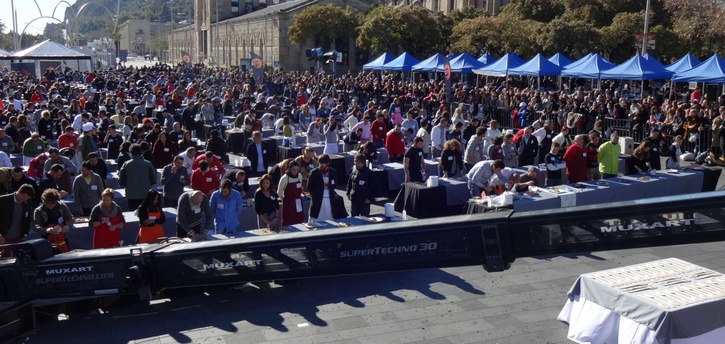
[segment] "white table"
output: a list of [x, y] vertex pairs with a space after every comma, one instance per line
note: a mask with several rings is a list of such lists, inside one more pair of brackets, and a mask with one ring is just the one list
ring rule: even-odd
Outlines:
[[725, 336], [725, 276], [720, 273], [674, 258], [581, 275], [570, 290], [568, 300], [557, 319], [569, 324], [568, 338], [579, 343], [661, 343], [692, 344], [723, 343]]

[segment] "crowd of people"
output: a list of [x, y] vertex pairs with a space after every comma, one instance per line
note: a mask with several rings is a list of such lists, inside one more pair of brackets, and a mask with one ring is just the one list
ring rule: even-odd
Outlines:
[[[440, 178], [467, 178], [471, 197], [508, 190], [523, 191], [536, 184], [536, 173], [546, 173], [546, 186], [610, 177], [618, 175], [619, 133], [607, 120], [626, 120], [626, 132], [649, 132], [627, 160], [627, 173], [644, 173], [661, 168], [660, 157], [667, 156], [666, 168], [677, 166], [684, 142], [694, 142], [701, 149], [717, 146], [725, 149], [725, 97], [707, 99], [697, 90], [680, 94], [668, 88], [651, 89], [605, 82], [599, 90], [585, 91], [581, 88], [544, 91], [502, 80], [478, 87], [463, 81], [454, 83], [450, 103], [442, 79], [407, 81], [401, 74], [349, 73], [340, 76], [276, 71], [267, 73], [265, 85], [256, 84], [251, 72], [158, 64], [153, 67], [108, 69], [90, 72], [48, 69], [40, 78], [4, 70], [0, 78], [0, 221], [9, 224], [0, 231], [0, 243], [20, 242], [31, 230], [50, 241], [58, 252], [68, 251], [66, 232], [74, 229], [75, 217], [86, 217], [94, 232], [93, 249], [120, 246], [119, 232], [125, 226], [124, 211], [137, 211], [139, 223], [138, 243], [149, 243], [163, 236], [164, 207], [177, 207], [177, 236], [204, 240], [210, 232], [232, 235], [239, 225], [238, 215], [249, 199], [253, 199], [259, 226], [271, 228], [338, 217], [348, 210], [339, 208], [336, 189], [343, 190], [351, 203], [350, 216], [368, 216], [379, 186], [371, 168], [377, 161], [378, 149], [384, 149], [392, 162], [402, 162], [406, 182], [423, 182], [427, 177], [424, 159], [437, 158]], [[324, 142], [324, 154], [318, 156], [308, 148], [298, 157], [277, 161], [262, 137], [262, 128], [271, 128], [289, 144], [303, 132], [307, 143]], [[230, 152], [222, 133], [228, 125], [244, 131], [243, 153], [250, 167], [225, 168]], [[115, 191], [108, 187], [108, 158], [118, 163], [118, 184], [124, 188], [128, 209], [123, 209], [114, 201]], [[336, 171], [330, 164], [330, 155], [338, 153], [338, 142], [344, 142], [344, 150], [357, 151], [351, 171]], [[303, 197], [310, 196], [309, 219], [303, 216]], [[259, 176], [259, 188], [251, 191], [248, 179]], [[75, 215], [63, 200], [73, 195]], [[22, 164], [12, 164], [11, 155], [22, 156]], [[513, 172], [514, 167], [527, 167], [522, 176]], [[157, 170], [161, 170], [160, 189], [156, 190]]]

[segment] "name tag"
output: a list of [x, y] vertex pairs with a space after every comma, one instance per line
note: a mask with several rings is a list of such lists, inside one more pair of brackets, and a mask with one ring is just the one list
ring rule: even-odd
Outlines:
[[297, 188], [302, 188], [302, 184], [301, 183], [297, 183], [295, 184]]
[[201, 212], [200, 208], [196, 208], [198, 209], [194, 209], [194, 213], [197, 214], [199, 214]]
[[217, 204], [217, 208], [220, 209], [224, 209], [224, 204]]
[[64, 222], [64, 218], [62, 216], [58, 218], [57, 223], [59, 224]]
[[418, 155], [421, 156], [424, 154], [422, 152], [418, 152]]
[[330, 181], [331, 186], [332, 185], [335, 185], [335, 180], [334, 179]]
[[74, 143], [69, 143], [69, 147], [74, 147]]
[[453, 156], [449, 156], [448, 159], [450, 161], [454, 160], [453, 159]]
[[657, 148], [653, 148], [651, 149], [655, 152], [659, 150]]
[[314, 167], [314, 165], [313, 164], [309, 164], [308, 167], [309, 169], [313, 169]]
[[98, 189], [97, 185], [91, 185], [91, 190], [95, 190], [94, 191]]
[[47, 128], [50, 129], [51, 127], [51, 125], [47, 125]]
[[273, 196], [270, 196], [270, 200], [274, 200], [273, 201], [277, 199]]
[[379, 127], [379, 130], [383, 130], [383, 127]]
[[7, 142], [2, 142], [2, 146], [7, 147], [8, 146]]
[[401, 142], [405, 143], [404, 142], [404, 139], [402, 138], [401, 137]]
[[41, 139], [45, 139], [47, 138], [43, 135], [41, 135]]
[[582, 156], [585, 157], [587, 156], [587, 153], [582, 153]]
[[169, 148], [164, 148], [164, 152], [169, 152]]
[[38, 145], [37, 148], [38, 149], [42, 149], [42, 146]]
[[114, 141], [114, 139], [109, 139], [108, 141], [109, 143], [113, 143]]
[[551, 138], [551, 136], [552, 135], [548, 134], [547, 133], [546, 138]]
[[149, 220], [156, 220], [156, 216], [149, 216]]
[[479, 151], [480, 149], [480, 147], [476, 146], [474, 149], [475, 151]]
[[365, 185], [365, 181], [364, 180], [360, 180], [359, 179], [358, 184], [362, 186], [363, 185]]
[[302, 206], [301, 199], [297, 198], [298, 199], [295, 199], [296, 212], [302, 212]]
[[263, 154], [267, 154], [267, 150], [263, 150]]
[[212, 178], [206, 178], [206, 180], [205, 178], [206, 182], [212, 182]]

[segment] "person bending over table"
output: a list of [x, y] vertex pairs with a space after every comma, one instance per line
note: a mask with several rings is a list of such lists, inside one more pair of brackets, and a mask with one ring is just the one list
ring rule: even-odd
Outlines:
[[460, 142], [454, 138], [445, 142], [438, 166], [440, 175], [444, 178], [455, 178], [464, 173], [464, 165], [462, 155], [462, 146]]
[[650, 171], [649, 161], [648, 154], [651, 148], [651, 141], [643, 141], [638, 147], [634, 149], [631, 156], [627, 158], [627, 174], [629, 175], [646, 173]]
[[405, 151], [405, 137], [401, 130], [402, 128], [401, 124], [395, 124], [393, 130], [389, 131], [386, 136], [385, 143], [385, 148], [388, 153], [390, 162], [402, 162]]
[[36, 208], [33, 214], [35, 231], [43, 238], [49, 241], [53, 248], [54, 253], [69, 252], [68, 242], [66, 237], [66, 233], [73, 228], [73, 217], [70, 211], [66, 205], [60, 202], [60, 195], [58, 191], [54, 189], [49, 189], [44, 191], [41, 197], [42, 202], [40, 206]]
[[260, 179], [258, 188], [255, 192], [254, 200], [255, 210], [259, 218], [265, 225], [268, 229], [273, 230], [277, 229], [279, 214], [279, 196], [272, 188], [272, 179], [269, 174], [265, 174]]
[[[496, 187], [491, 182], [491, 178], [495, 175], [500, 175], [505, 166], [504, 162], [501, 160], [487, 160], [476, 163], [473, 167], [467, 174], [469, 191], [472, 197], [481, 196], [482, 191], [489, 193]], [[502, 176], [500, 179], [505, 180]]]
[[[17, 191], [0, 196], [0, 208], [4, 210], [0, 214], [0, 223], [4, 224], [0, 228], [0, 244], [7, 244], [18, 243], [24, 241], [32, 225], [33, 217], [31, 211], [33, 207], [33, 198], [36, 196], [34, 187], [29, 184], [22, 184]], [[5, 257], [15, 255], [12, 249], [5, 250], [0, 250], [0, 256]], [[44, 236], [46, 227], [39, 231]], [[53, 229], [60, 231], [63, 226]]]
[[241, 194], [232, 188], [232, 182], [225, 178], [221, 183], [219, 189], [213, 192], [210, 199], [210, 209], [214, 212], [216, 233], [230, 236], [234, 235], [239, 224], [237, 214], [242, 210], [243, 204], [243, 200]]
[[179, 198], [177, 212], [177, 236], [181, 238], [191, 237], [193, 241], [205, 241], [209, 229], [214, 229], [214, 215], [210, 208], [208, 198], [200, 191], [193, 190], [185, 193]]
[[405, 175], [405, 182], [423, 182], [425, 178], [425, 164], [422, 147], [423, 145], [423, 138], [417, 137], [413, 140], [413, 144], [407, 151], [404, 156], [404, 160], [403, 167]]

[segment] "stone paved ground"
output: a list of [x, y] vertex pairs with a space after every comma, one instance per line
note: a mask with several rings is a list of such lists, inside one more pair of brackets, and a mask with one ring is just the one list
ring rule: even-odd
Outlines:
[[[102, 314], [98, 311], [75, 313], [63, 320], [39, 319], [39, 331], [28, 339], [28, 343], [208, 343], [220, 344], [281, 343], [287, 344], [328, 343], [378, 344], [393, 343], [512, 343], [569, 343], [566, 337], [568, 327], [555, 319], [566, 301], [566, 292], [580, 274], [666, 258], [675, 257], [725, 273], [725, 241], [701, 244], [588, 253], [573, 255], [518, 259], [508, 271], [488, 274], [479, 266], [311, 279], [283, 285], [265, 283], [234, 288], [223, 288], [187, 296], [157, 300], [148, 305], [135, 305], [112, 308]], [[725, 185], [725, 177], [721, 176], [719, 186]]]

